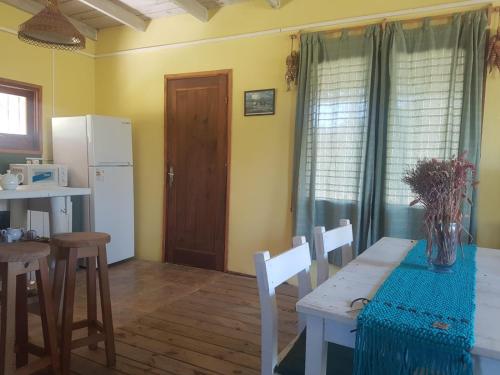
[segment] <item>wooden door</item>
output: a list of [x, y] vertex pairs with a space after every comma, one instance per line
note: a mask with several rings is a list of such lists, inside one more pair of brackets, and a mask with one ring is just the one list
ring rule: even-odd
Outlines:
[[228, 138], [229, 72], [216, 72], [188, 77], [184, 76], [166, 76], [166, 125], [165, 196], [166, 238], [164, 242], [167, 262], [224, 271], [226, 260], [226, 221]]

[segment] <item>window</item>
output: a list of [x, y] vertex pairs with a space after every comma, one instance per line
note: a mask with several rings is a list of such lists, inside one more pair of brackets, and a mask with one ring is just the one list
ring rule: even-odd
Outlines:
[[[445, 48], [421, 52], [395, 54], [396, 73], [391, 79], [387, 139], [386, 184], [385, 203], [406, 206], [414, 199], [409, 188], [401, 180], [406, 170], [421, 158], [448, 158], [458, 154], [463, 94], [464, 70], [464, 51], [459, 49], [459, 56], [453, 56], [453, 50]], [[309, 127], [306, 172], [310, 176], [313, 162], [315, 163], [315, 199], [354, 201], [359, 200], [360, 179], [362, 175], [367, 138], [368, 95], [369, 63], [365, 57], [352, 57], [320, 63], [318, 67], [317, 95], [309, 115], [311, 122], [318, 125]], [[457, 59], [456, 69], [451, 73], [452, 59]]]
[[[314, 98], [315, 103], [310, 114], [310, 120], [318, 125], [309, 127], [309, 131], [307, 152], [311, 157], [307, 157], [306, 172], [310, 176], [313, 159], [316, 167], [315, 180], [315, 195], [316, 199], [349, 201], [354, 202], [358, 200], [360, 185], [359, 181], [362, 175], [367, 137], [368, 93], [367, 81], [370, 75], [370, 66], [367, 57], [352, 57], [320, 63], [318, 67], [317, 97]], [[317, 150], [313, 157], [313, 149]]]
[[464, 66], [465, 50], [459, 49], [456, 57], [452, 49], [442, 48], [419, 52], [394, 54], [394, 63], [397, 67], [391, 81], [387, 138], [387, 159], [385, 203], [407, 206], [414, 198], [408, 185], [404, 184], [401, 180], [406, 170], [424, 158], [448, 158], [458, 155], [464, 84]]
[[35, 154], [41, 154], [42, 150], [41, 143], [41, 102], [42, 88], [39, 86], [0, 78], [0, 151], [3, 152]]
[[[403, 183], [404, 174], [422, 158], [448, 159], [463, 153], [475, 165], [479, 163], [484, 79], [484, 55], [487, 24], [486, 11], [473, 11], [435, 22], [430, 19], [389, 23], [384, 30], [379, 25], [349, 30], [308, 33], [301, 36], [301, 63], [297, 94], [293, 201], [295, 234], [310, 236], [315, 226], [336, 227], [340, 218], [349, 218], [355, 229], [354, 246], [359, 252], [381, 237], [422, 238], [424, 212], [423, 205], [409, 206], [414, 197], [409, 186]], [[475, 213], [469, 209], [463, 211], [462, 226], [473, 235], [476, 229]]]

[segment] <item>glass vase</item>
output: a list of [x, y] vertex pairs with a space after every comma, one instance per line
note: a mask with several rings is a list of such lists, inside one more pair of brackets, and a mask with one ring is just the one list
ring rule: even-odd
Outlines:
[[459, 234], [459, 225], [456, 223], [451, 223], [447, 224], [437, 224], [433, 233], [432, 240], [432, 250], [430, 256], [429, 262], [431, 266], [431, 269], [437, 272], [452, 272], [452, 268], [456, 261], [457, 250], [460, 243]]

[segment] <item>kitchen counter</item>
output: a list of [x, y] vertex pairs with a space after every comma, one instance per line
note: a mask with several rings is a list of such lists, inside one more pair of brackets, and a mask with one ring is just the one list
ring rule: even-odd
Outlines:
[[0, 188], [0, 200], [21, 199], [40, 198], [61, 197], [83, 195], [90, 195], [92, 189], [88, 188], [78, 188], [55, 186], [29, 185], [21, 185], [15, 190], [4, 190]]
[[6, 190], [0, 189], [0, 205], [4, 209], [8, 209], [10, 212], [11, 227], [18, 227], [27, 228], [27, 215], [30, 199], [41, 199], [48, 198], [50, 202], [49, 209], [50, 234], [72, 232], [72, 207], [71, 196], [83, 196], [91, 194], [91, 188], [77, 188], [56, 186], [38, 185], [21, 185], [15, 190]]

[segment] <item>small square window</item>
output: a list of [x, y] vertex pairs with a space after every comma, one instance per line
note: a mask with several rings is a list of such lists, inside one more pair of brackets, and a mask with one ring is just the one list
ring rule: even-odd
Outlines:
[[39, 86], [0, 78], [0, 152], [35, 154], [41, 154], [42, 150], [41, 144], [42, 126], [41, 118], [42, 118], [41, 106], [42, 88]]

